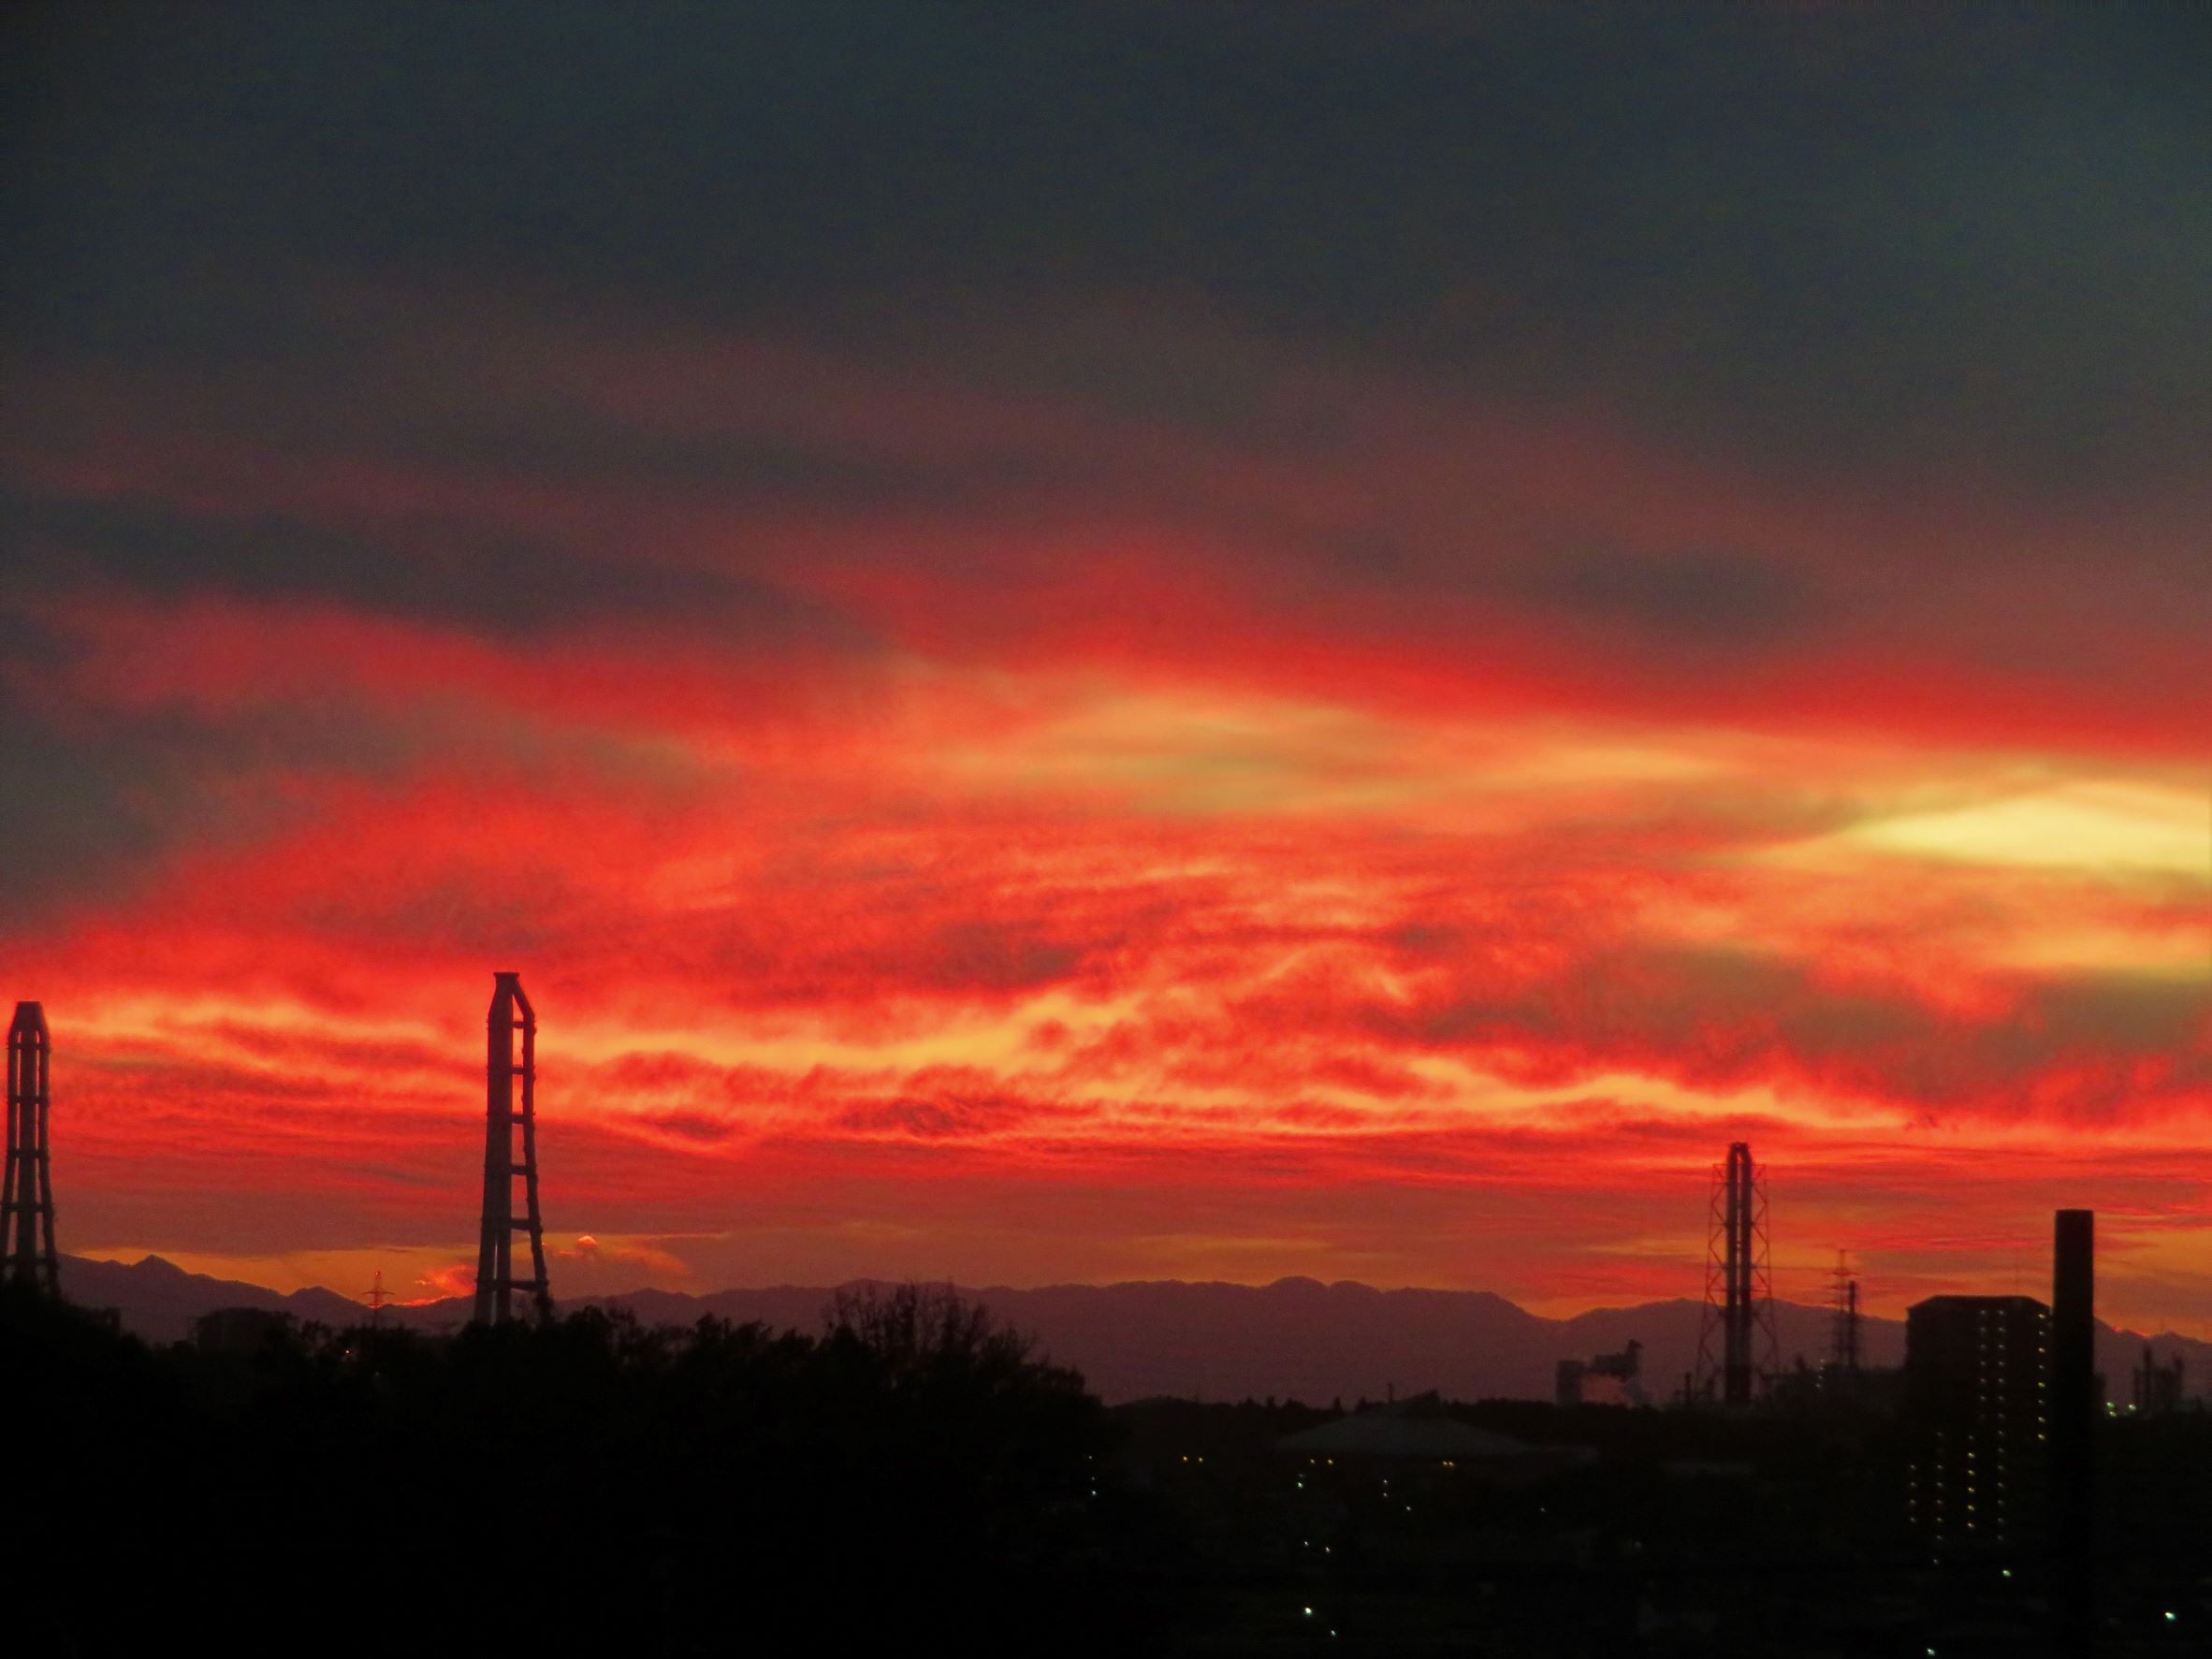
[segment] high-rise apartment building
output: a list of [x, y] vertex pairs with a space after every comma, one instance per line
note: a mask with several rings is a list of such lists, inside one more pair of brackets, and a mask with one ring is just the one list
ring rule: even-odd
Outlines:
[[2048, 1462], [2050, 1315], [2045, 1304], [2031, 1298], [1939, 1295], [1908, 1310], [1904, 1404], [1914, 1441], [1907, 1475], [1908, 1514], [1936, 1556], [2019, 1550], [2043, 1529]]

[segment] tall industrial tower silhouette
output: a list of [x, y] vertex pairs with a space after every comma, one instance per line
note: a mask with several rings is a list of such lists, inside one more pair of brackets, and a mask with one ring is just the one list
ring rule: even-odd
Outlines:
[[1751, 1404], [1754, 1379], [1754, 1346], [1766, 1350], [1756, 1356], [1770, 1375], [1776, 1365], [1763, 1168], [1754, 1164], [1748, 1142], [1730, 1143], [1724, 1164], [1714, 1166], [1704, 1317], [1701, 1322], [1698, 1364], [1698, 1396], [1710, 1401], [1717, 1394], [1721, 1404], [1734, 1408]]
[[[502, 1323], [515, 1317], [514, 1292], [526, 1291], [539, 1318], [552, 1316], [543, 1242], [534, 1120], [534, 1012], [516, 972], [498, 972], [488, 1019], [488, 1111], [480, 1247], [473, 1319], [479, 1324]], [[517, 1229], [528, 1230], [531, 1276], [517, 1279], [512, 1267], [513, 1237]], [[524, 1215], [515, 1215], [515, 1178], [521, 1177], [525, 1186]], [[515, 1145], [517, 1128], [520, 1133], [519, 1158]]]
[[2047, 1367], [2048, 1474], [2051, 1504], [2053, 1652], [2064, 1659], [2092, 1653], [2097, 1629], [2094, 1438], [2101, 1390], [2095, 1369], [2094, 1211], [2070, 1208], [2055, 1212], [2053, 1288]]
[[58, 1297], [58, 1258], [55, 1246], [49, 1129], [51, 1037], [40, 1002], [18, 1002], [8, 1034], [7, 1140], [4, 1196], [0, 1194], [0, 1280], [32, 1285]]

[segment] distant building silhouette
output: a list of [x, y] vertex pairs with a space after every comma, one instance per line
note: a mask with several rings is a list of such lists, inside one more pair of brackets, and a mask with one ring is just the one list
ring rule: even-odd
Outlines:
[[50, 1081], [51, 1038], [41, 1004], [34, 1000], [17, 1003], [8, 1035], [5, 1186], [0, 1191], [0, 1280], [34, 1286], [51, 1295], [59, 1296], [59, 1260], [55, 1244], [50, 1139], [51, 1091]]
[[1510, 1436], [1467, 1425], [1450, 1416], [1436, 1392], [1431, 1392], [1370, 1407], [1283, 1437], [1277, 1445], [1293, 1457], [1332, 1457], [1428, 1461], [1521, 1460], [1531, 1456], [1532, 1448]]
[[1906, 1506], [1914, 1529], [1937, 1556], [2013, 1550], [2040, 1527], [2047, 1463], [2049, 1309], [2033, 1298], [1940, 1295], [1908, 1309], [1904, 1405], [1914, 1436]]
[[2145, 1343], [2140, 1365], [2132, 1375], [2132, 1407], [2140, 1416], [2163, 1416], [2181, 1410], [2184, 1399], [2185, 1364], [2182, 1357], [2176, 1353], [2169, 1361], [2160, 1362], [2150, 1343]]
[[294, 1328], [293, 1317], [279, 1311], [248, 1307], [231, 1307], [213, 1310], [192, 1320], [192, 1339], [195, 1346], [204, 1354], [245, 1358], [260, 1352], [272, 1342], [287, 1336]]
[[1618, 1403], [1637, 1405], [1648, 1403], [1639, 1380], [1642, 1342], [1632, 1339], [1621, 1352], [1601, 1354], [1589, 1361], [1566, 1359], [1558, 1361], [1555, 1374], [1555, 1404], [1564, 1408], [1587, 1404], [1587, 1383], [1594, 1377], [1614, 1384], [1609, 1392]]

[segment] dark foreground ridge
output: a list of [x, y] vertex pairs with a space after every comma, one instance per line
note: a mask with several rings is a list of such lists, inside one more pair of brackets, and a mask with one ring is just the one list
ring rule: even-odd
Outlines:
[[[10, 1535], [9, 1581], [42, 1587], [18, 1608], [26, 1651], [95, 1653], [167, 1649], [196, 1626], [243, 1635], [249, 1651], [625, 1654], [950, 1652], [967, 1654], [1420, 1655], [1524, 1659], [2045, 1654], [2052, 1624], [2052, 1561], [2031, 1528], [2002, 1547], [1931, 1554], [1906, 1517], [1914, 1430], [1888, 1372], [1822, 1380], [1748, 1412], [1493, 1401], [1144, 1400], [1111, 1409], [984, 1310], [948, 1291], [910, 1286], [849, 1293], [816, 1310], [811, 1333], [712, 1317], [671, 1328], [603, 1308], [435, 1335], [395, 1326], [335, 1330], [264, 1310], [212, 1314], [189, 1341], [151, 1347], [96, 1315], [9, 1287], [0, 1300], [0, 1368], [17, 1425], [10, 1477], [39, 1501], [33, 1523]], [[2178, 1404], [2096, 1421], [2098, 1654], [2203, 1652], [2212, 1630], [2212, 1415]]]
[[276, 1318], [216, 1317], [195, 1343], [151, 1348], [86, 1314], [7, 1287], [0, 1303], [0, 1363], [16, 1425], [13, 1490], [36, 1496], [40, 1524], [10, 1533], [9, 1579], [42, 1590], [10, 1617], [28, 1652], [89, 1654], [171, 1649], [194, 1627], [246, 1634], [246, 1651], [596, 1654], [889, 1651], [894, 1632], [960, 1632], [969, 1652], [1022, 1652], [1048, 1627], [1055, 1651], [1142, 1652], [1164, 1625], [1162, 1512], [1113, 1477], [1114, 1424], [1075, 1375], [1032, 1359], [1022, 1340], [945, 1293], [913, 1288], [841, 1300], [813, 1335], [707, 1320], [680, 1332], [595, 1310], [435, 1338], [396, 1328], [337, 1332]]

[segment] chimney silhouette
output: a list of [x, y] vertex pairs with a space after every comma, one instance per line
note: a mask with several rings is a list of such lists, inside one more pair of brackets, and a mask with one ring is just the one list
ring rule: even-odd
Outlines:
[[[1750, 1405], [1758, 1377], [1757, 1363], [1764, 1357], [1769, 1374], [1775, 1368], [1770, 1282], [1767, 1255], [1764, 1171], [1754, 1159], [1748, 1142], [1728, 1145], [1724, 1163], [1713, 1167], [1705, 1304], [1700, 1325], [1696, 1394], [1734, 1408]], [[1757, 1353], [1763, 1336], [1765, 1354]]]
[[2051, 1331], [2049, 1460], [2051, 1485], [2055, 1652], [2064, 1656], [2089, 1653], [2094, 1634], [2093, 1435], [2099, 1405], [2094, 1360], [2094, 1213], [2088, 1210], [2056, 1211]]
[[32, 1285], [53, 1296], [59, 1295], [49, 1132], [51, 1038], [40, 1002], [22, 1000], [16, 1006], [8, 1036], [7, 1128], [5, 1186], [0, 1191], [0, 1281]]
[[[488, 1105], [480, 1246], [473, 1321], [486, 1325], [505, 1322], [516, 1317], [512, 1296], [518, 1290], [529, 1293], [531, 1309], [542, 1318], [551, 1317], [552, 1308], [544, 1252], [534, 1123], [534, 1012], [515, 971], [495, 973], [495, 992], [488, 1015]], [[513, 1235], [517, 1229], [528, 1231], [531, 1276], [518, 1280], [512, 1270]], [[524, 1214], [515, 1215], [514, 1182], [518, 1175], [524, 1182]], [[516, 1133], [520, 1128], [520, 1155], [517, 1157]]]

